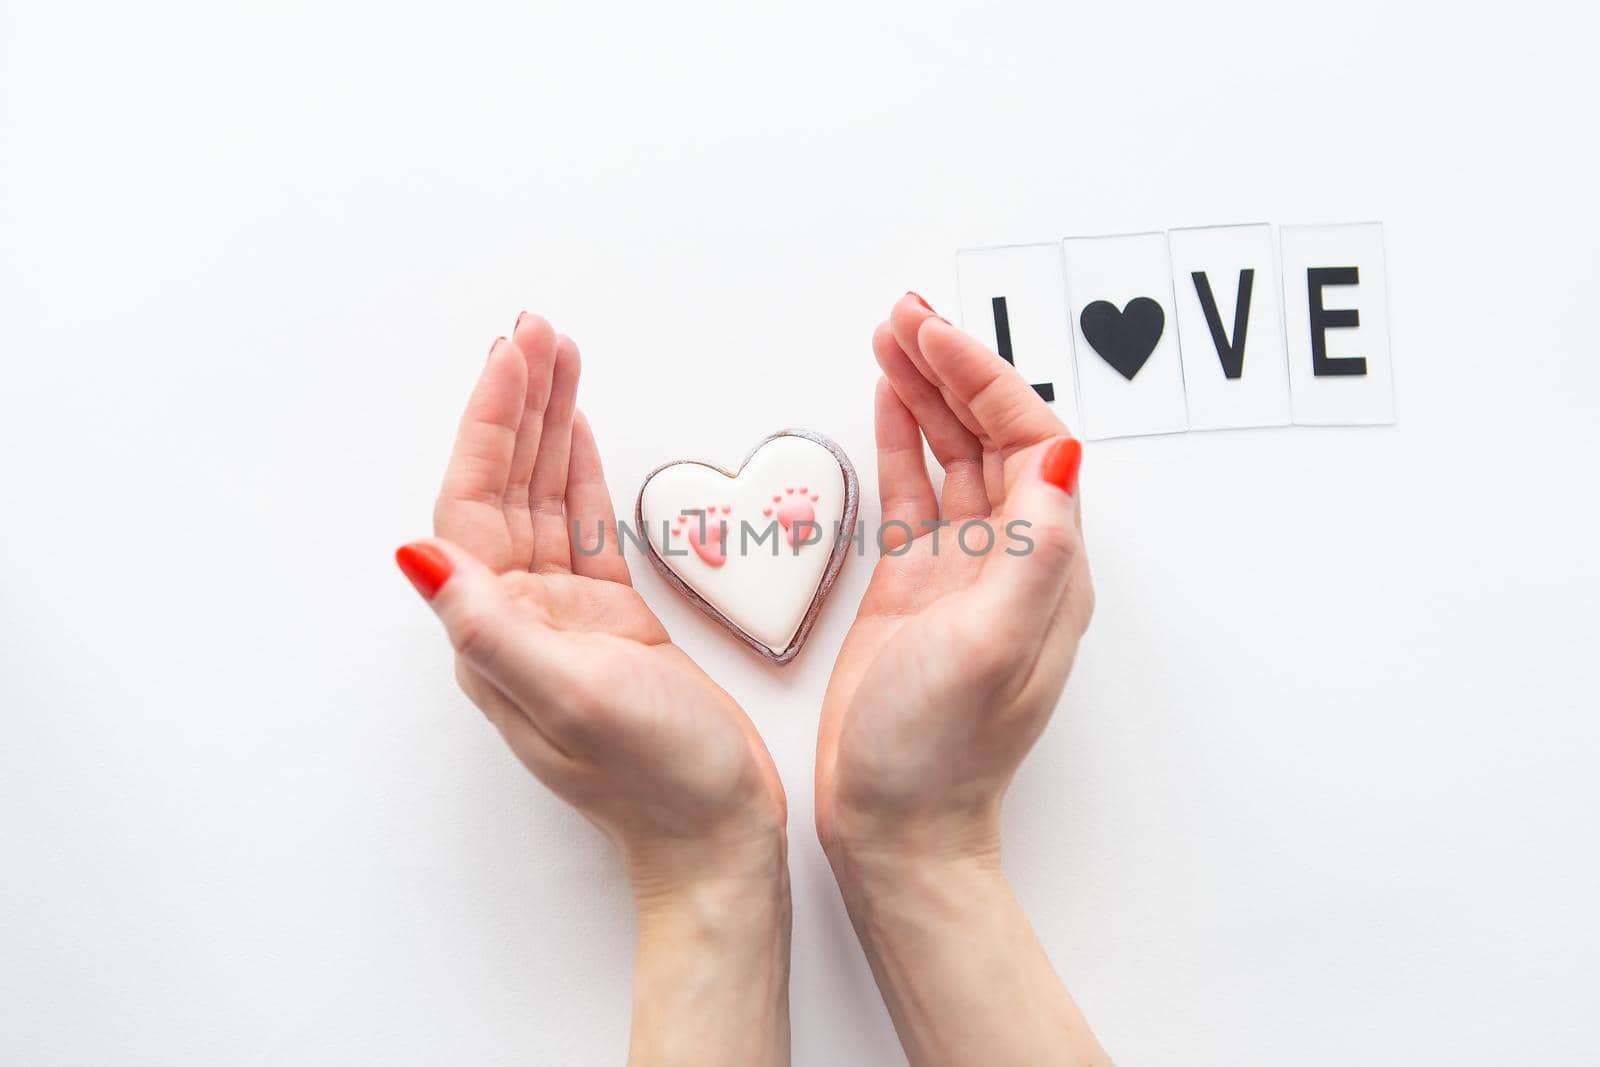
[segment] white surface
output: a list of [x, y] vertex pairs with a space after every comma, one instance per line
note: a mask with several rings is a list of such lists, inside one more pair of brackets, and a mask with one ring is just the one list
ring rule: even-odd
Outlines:
[[[1092, 440], [1139, 435], [1181, 432], [1188, 427], [1166, 234], [1146, 233], [1067, 238], [1062, 243], [1085, 438]], [[1130, 381], [1098, 354], [1085, 336], [1082, 324], [1084, 309], [1096, 301], [1107, 301], [1123, 312], [1135, 298], [1148, 298], [1161, 306], [1163, 314], [1162, 332], [1149, 356]]]
[[[1062, 708], [1015, 784], [1007, 811], [1007, 863], [1046, 946], [1124, 1065], [1575, 1064], [1600, 1056], [1600, 714], [1596, 292], [1595, 64], [1569, 4], [1500, 9], [1357, 2], [1303, 13], [1283, 4], [832, 7], [451, 5], [16, 3], [0, 7], [0, 907], [0, 1062], [36, 1065], [617, 1064], [625, 1044], [632, 920], [619, 866], [591, 826], [540, 791], [455, 689], [444, 639], [390, 559], [397, 543], [423, 533], [460, 406], [490, 344], [524, 305], [547, 314], [584, 347], [582, 395], [624, 507], [649, 469], [674, 456], [736, 456], [774, 426], [815, 426], [860, 459], [866, 521], [873, 521], [870, 330], [905, 288], [952, 307], [957, 248], [1227, 220], [1384, 220], [1402, 420], [1395, 427], [1193, 434], [1091, 445], [1082, 474], [1099, 609]], [[852, 558], [805, 652], [786, 669], [764, 666], [638, 565], [639, 584], [684, 646], [753, 711], [792, 798], [795, 1063], [847, 1067], [897, 1063], [894, 1040], [810, 829], [815, 713], [830, 662], [870, 568]]]
[[[641, 497], [643, 532], [668, 567], [732, 622], [776, 653], [785, 652], [811, 605], [837, 541], [846, 499], [846, 483], [835, 454], [811, 439], [781, 435], [761, 445], [732, 479], [706, 462], [734, 470], [733, 459], [674, 463], [646, 480]], [[778, 498], [798, 493], [811, 497], [814, 528], [794, 530], [780, 525], [785, 513]], [[714, 566], [685, 541], [703, 532], [714, 541], [720, 531], [724, 562]]]
[[[1259, 224], [1174, 229], [1168, 235], [1187, 409], [1191, 429], [1216, 429], [1287, 425], [1290, 420], [1289, 388], [1281, 298], [1271, 225]], [[1230, 352], [1240, 347], [1240, 331], [1243, 326], [1242, 360], [1239, 377], [1228, 379], [1195, 279], [1195, 272], [1203, 273]], [[1238, 315], [1238, 299], [1243, 271], [1252, 271], [1246, 314]]]
[[[1280, 238], [1292, 401], [1294, 421], [1302, 425], [1382, 425], [1395, 421], [1387, 272], [1382, 223], [1371, 223], [1281, 227]], [[1325, 312], [1353, 309], [1358, 315], [1354, 325], [1325, 327], [1325, 354], [1329, 360], [1364, 359], [1364, 375], [1315, 375], [1313, 363], [1313, 332], [1310, 317], [1309, 268], [1347, 268], [1357, 268], [1357, 283], [1321, 286], [1321, 305]], [[1517, 269], [1519, 264], [1507, 262], [1500, 269]]]
[[1052, 404], [1060, 418], [1072, 425], [1079, 425], [1076, 379], [1073, 361], [1071, 317], [1066, 302], [1066, 290], [1060, 241], [1054, 238], [1047, 243], [961, 250], [957, 255], [959, 322], [965, 330], [993, 348], [996, 344], [996, 326], [992, 301], [995, 296], [1005, 296], [1014, 364], [1029, 383], [1049, 383], [1053, 390]]

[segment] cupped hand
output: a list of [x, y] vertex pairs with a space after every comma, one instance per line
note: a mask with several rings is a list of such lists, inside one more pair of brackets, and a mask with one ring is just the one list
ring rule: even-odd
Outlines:
[[[837, 868], [851, 853], [878, 850], [924, 854], [997, 854], [1000, 797], [1053, 711], [1092, 613], [1093, 595], [1079, 524], [1077, 469], [1082, 449], [1058, 418], [1006, 361], [939, 317], [909, 293], [874, 334], [873, 348], [883, 373], [876, 395], [876, 430], [884, 551], [839, 656], [824, 700], [816, 772], [817, 829]], [[945, 471], [942, 493], [936, 495], [924, 461], [923, 439]]]
[[579, 375], [578, 349], [540, 317], [523, 314], [509, 339], [497, 339], [467, 407], [434, 513], [435, 540], [406, 546], [398, 553], [401, 565], [442, 620], [455, 647], [457, 680], [531, 772], [618, 842], [637, 889], [653, 892], [748, 864], [752, 874], [781, 879], [785, 799], [772, 760], [742, 708], [677, 647], [631, 584], [594, 438], [575, 401]]

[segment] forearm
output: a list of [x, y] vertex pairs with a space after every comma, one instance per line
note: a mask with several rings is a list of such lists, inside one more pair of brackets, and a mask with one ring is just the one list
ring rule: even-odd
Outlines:
[[767, 872], [707, 876], [679, 889], [646, 889], [639, 893], [639, 923], [629, 1067], [692, 1065], [699, 1067], [781, 1067], [788, 1064], [790, 1040], [788, 990], [791, 906], [786, 867], [781, 853]]
[[1110, 1063], [1047, 957], [1000, 869], [997, 854], [958, 859], [916, 860], [902, 855], [840, 852], [832, 856], [849, 913], [910, 1062], [916, 1067], [981, 1063], [995, 1067]]

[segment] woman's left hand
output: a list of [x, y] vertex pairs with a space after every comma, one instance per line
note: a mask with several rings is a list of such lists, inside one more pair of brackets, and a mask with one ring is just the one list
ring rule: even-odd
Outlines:
[[788, 892], [784, 794], [770, 756], [743, 710], [677, 646], [631, 584], [594, 438], [575, 404], [580, 364], [576, 346], [539, 317], [524, 314], [509, 339], [496, 340], [464, 417], [434, 513], [436, 539], [407, 545], [396, 554], [401, 567], [443, 622], [455, 648], [457, 680], [537, 778], [609, 834], [622, 852], [641, 912], [633, 1041], [637, 1060], [673, 1062], [664, 1050], [679, 1046], [698, 1063], [787, 1063]]

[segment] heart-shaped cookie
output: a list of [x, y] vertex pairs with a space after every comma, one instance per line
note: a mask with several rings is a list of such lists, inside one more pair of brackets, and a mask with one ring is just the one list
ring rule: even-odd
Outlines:
[[855, 470], [840, 446], [825, 437], [803, 430], [786, 430], [761, 440], [734, 473], [704, 462], [682, 461], [665, 464], [648, 475], [637, 498], [635, 525], [653, 565], [673, 586], [757, 652], [781, 665], [793, 659], [808, 635], [822, 601], [843, 564], [855, 529], [859, 492]]

